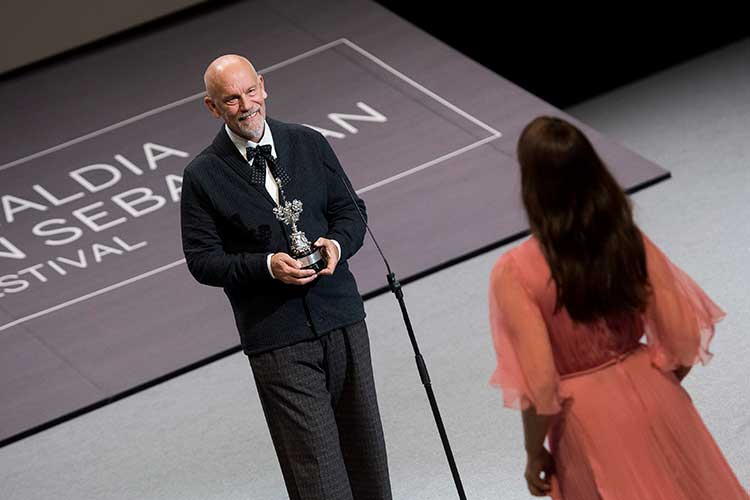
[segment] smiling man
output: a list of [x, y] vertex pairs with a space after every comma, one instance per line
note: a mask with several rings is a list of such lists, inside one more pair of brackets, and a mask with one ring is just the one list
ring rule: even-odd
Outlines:
[[[231, 303], [244, 352], [248, 355], [265, 416], [291, 500], [385, 500], [391, 498], [386, 452], [375, 390], [363, 302], [346, 261], [361, 247], [366, 229], [343, 183], [350, 183], [327, 140], [319, 133], [304, 126], [279, 122], [266, 116], [264, 79], [243, 56], [227, 55], [214, 59], [205, 72], [206, 95], [204, 101], [211, 114], [224, 122], [212, 144], [195, 157], [184, 171], [181, 199], [181, 216], [183, 247], [189, 270], [198, 282], [223, 288]], [[272, 209], [280, 203], [279, 179], [287, 199], [300, 199], [304, 207], [298, 226], [326, 253], [327, 266], [318, 273], [304, 268], [290, 254], [288, 227], [277, 220]], [[356, 202], [364, 214], [365, 205], [357, 196]]]
[[214, 117], [223, 119], [230, 130], [234, 133], [256, 143], [260, 142], [264, 132], [266, 115], [265, 108], [265, 100], [267, 96], [262, 75], [258, 75], [250, 62], [246, 59], [239, 56], [227, 55], [218, 58], [208, 67], [204, 75], [204, 82], [206, 89], [205, 103]]

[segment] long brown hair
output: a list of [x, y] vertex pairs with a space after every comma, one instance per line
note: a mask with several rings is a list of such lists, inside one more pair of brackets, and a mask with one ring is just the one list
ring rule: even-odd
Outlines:
[[562, 119], [543, 116], [535, 119], [526, 126], [518, 140], [517, 153], [521, 168], [522, 195], [532, 232], [539, 240], [557, 288], [556, 310], [565, 307], [572, 319], [579, 322], [590, 322], [600, 319], [612, 320], [643, 311], [648, 298], [649, 288], [644, 245], [639, 231], [633, 220], [630, 202], [586, 137], [579, 129]]

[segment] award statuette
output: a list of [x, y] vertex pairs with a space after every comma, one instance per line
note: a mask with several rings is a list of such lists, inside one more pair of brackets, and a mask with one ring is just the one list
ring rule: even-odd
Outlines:
[[[299, 230], [296, 225], [302, 210], [302, 202], [296, 199], [291, 202], [287, 201], [280, 188], [283, 204], [274, 208], [273, 211], [277, 219], [286, 225], [291, 227], [291, 232], [290, 236], [292, 257], [302, 264], [302, 269], [313, 269], [316, 273], [322, 270], [327, 266], [327, 262], [320, 248], [311, 245], [304, 232]], [[279, 186], [281, 186], [281, 181], [277, 179]]]

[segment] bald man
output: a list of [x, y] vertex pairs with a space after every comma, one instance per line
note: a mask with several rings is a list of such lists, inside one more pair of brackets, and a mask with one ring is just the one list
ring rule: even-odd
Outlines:
[[[205, 72], [205, 104], [213, 117], [224, 121], [212, 143], [192, 160], [184, 171], [181, 204], [182, 243], [189, 271], [199, 283], [223, 288], [232, 307], [244, 352], [248, 357], [290, 499], [329, 500], [391, 499], [386, 453], [373, 378], [363, 303], [347, 261], [363, 244], [365, 227], [343, 183], [351, 185], [330, 145], [320, 133], [300, 125], [283, 123], [266, 117], [265, 100], [268, 96], [263, 79], [248, 60], [235, 54], [214, 59]], [[289, 228], [277, 220], [272, 210], [280, 201], [279, 179], [287, 200], [299, 199], [304, 205], [298, 227], [325, 252], [327, 266], [315, 274], [290, 255]], [[365, 214], [364, 202], [354, 195], [361, 211]]]

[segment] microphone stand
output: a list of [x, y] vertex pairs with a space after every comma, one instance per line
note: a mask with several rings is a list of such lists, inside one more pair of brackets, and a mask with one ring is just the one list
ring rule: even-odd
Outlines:
[[421, 381], [425, 389], [437, 427], [458, 494], [460, 500], [467, 500], [463, 487], [457, 466], [455, 462], [448, 438], [440, 413], [439, 408], [432, 387], [426, 364], [420, 352], [405, 303], [401, 284], [391, 269], [388, 262], [358, 205], [355, 197], [346, 180], [335, 168], [324, 162], [325, 166], [330, 170], [340, 179], [347, 191], [356, 209], [376, 247], [387, 269], [387, 278], [390, 289], [398, 301], [402, 315], [414, 353], [417, 367]]

